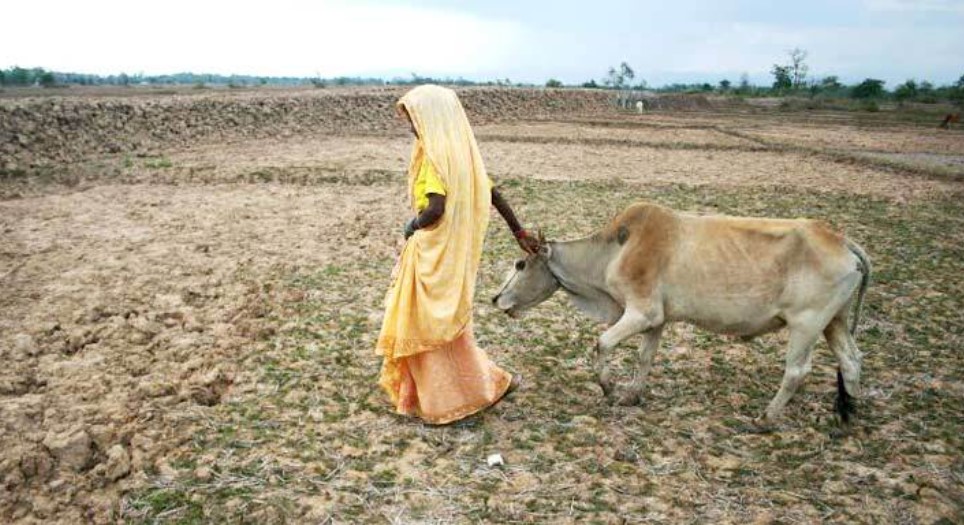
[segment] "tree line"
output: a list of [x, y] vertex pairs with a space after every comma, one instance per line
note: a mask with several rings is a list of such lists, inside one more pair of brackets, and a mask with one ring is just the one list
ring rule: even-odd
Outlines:
[[[926, 103], [946, 101], [964, 105], [964, 75], [950, 85], [936, 86], [925, 80], [910, 79], [888, 91], [883, 80], [868, 78], [856, 84], [848, 85], [841, 83], [838, 76], [826, 76], [818, 79], [809, 77], [808, 52], [798, 48], [788, 52], [788, 62], [772, 65], [773, 84], [769, 86], [757, 86], [750, 83], [748, 75], [744, 73], [736, 84], [725, 78], [717, 83], [676, 83], [652, 89], [659, 92], [680, 93], [709, 93], [713, 92], [743, 96], [801, 96], [874, 100], [887, 98], [902, 103], [912, 101]], [[412, 73], [410, 77], [396, 77], [389, 80], [371, 77], [282, 77], [181, 73], [162, 75], [125, 74], [103, 75], [49, 71], [42, 68], [26, 68], [16, 66], [0, 70], [0, 86], [32, 86], [53, 87], [75, 85], [87, 86], [176, 85], [247, 87], [269, 85], [280, 86], [312, 85], [316, 87], [360, 85], [414, 85], [430, 83], [464, 86], [532, 86], [507, 79], [480, 82], [460, 78], [438, 78]], [[593, 79], [583, 83], [577, 87], [622, 91], [651, 89], [644, 79], [637, 80], [636, 72], [626, 61], [616, 67], [610, 67], [604, 77], [598, 81]], [[549, 79], [544, 85], [549, 88], [566, 87], [558, 79]]]
[[409, 77], [396, 77], [389, 79], [372, 77], [344, 76], [325, 78], [318, 76], [313, 77], [232, 75], [182, 73], [159, 75], [130, 74], [102, 75], [49, 71], [42, 68], [26, 68], [15, 66], [5, 69], [0, 69], [0, 86], [21, 87], [35, 86], [44, 87], [60, 87], [73, 85], [88, 86], [176, 85], [205, 85], [239, 87], [272, 85], [277, 86], [313, 85], [320, 88], [332, 86], [385, 85], [415, 85], [429, 83], [464, 86], [478, 85], [493, 86], [523, 85], [506, 79], [478, 82], [459, 77], [455, 78], [449, 77], [439, 78], [412, 73]]
[[[715, 93], [754, 97], [773, 96], [802, 96], [830, 98], [850, 98], [871, 101], [891, 98], [900, 104], [911, 101], [924, 103], [951, 102], [964, 106], [964, 74], [953, 84], [937, 86], [925, 80], [910, 79], [896, 86], [891, 90], [885, 89], [886, 81], [869, 77], [853, 85], [844, 85], [836, 75], [813, 78], [809, 77], [808, 53], [804, 50], [796, 48], [788, 52], [788, 62], [773, 65], [770, 72], [774, 80], [770, 86], [758, 86], [751, 83], [745, 72], [736, 84], [725, 78], [717, 83], [675, 83], [652, 89], [652, 91], [668, 93]], [[606, 75], [598, 82], [594, 79], [580, 85], [585, 88], [615, 89], [624, 91], [650, 89], [645, 80], [636, 81], [636, 72], [624, 61], [618, 67], [610, 67]], [[565, 87], [555, 78], [546, 82], [546, 87]]]

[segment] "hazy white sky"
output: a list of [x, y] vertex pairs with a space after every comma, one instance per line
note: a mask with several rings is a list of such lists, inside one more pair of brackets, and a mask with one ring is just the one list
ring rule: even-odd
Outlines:
[[529, 0], [385, 0], [347, 1], [247, 0], [225, 1], [181, 0], [33, 0], [5, 2], [1, 10], [4, 22], [0, 38], [0, 67], [19, 66], [104, 74], [197, 72], [305, 76], [407, 76], [414, 72], [421, 75], [463, 77], [481, 80], [500, 78], [539, 83], [553, 76], [569, 83], [601, 78], [608, 67], [625, 60], [652, 85], [680, 82], [735, 80], [745, 71], [756, 83], [769, 83], [772, 63], [786, 61], [786, 52], [796, 46], [808, 50], [812, 77], [834, 74], [849, 82], [867, 77], [884, 78], [890, 87], [910, 77], [948, 84], [964, 73], [964, 0], [810, 0], [804, 2], [681, 0], [674, 1], [600, 0], [576, 2]]

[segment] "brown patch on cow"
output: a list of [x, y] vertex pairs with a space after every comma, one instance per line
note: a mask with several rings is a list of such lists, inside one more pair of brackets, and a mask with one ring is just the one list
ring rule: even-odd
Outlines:
[[822, 248], [832, 251], [835, 249], [839, 252], [846, 251], [845, 237], [837, 231], [829, 224], [823, 221], [817, 220], [810, 220], [806, 230], [812, 240]]
[[624, 254], [619, 269], [620, 276], [631, 284], [637, 297], [646, 297], [653, 291], [658, 280], [660, 270], [666, 267], [673, 252], [678, 225], [678, 219], [674, 211], [658, 205], [647, 203], [641, 203], [630, 206], [616, 217], [603, 231], [604, 238], [613, 239], [624, 245]]

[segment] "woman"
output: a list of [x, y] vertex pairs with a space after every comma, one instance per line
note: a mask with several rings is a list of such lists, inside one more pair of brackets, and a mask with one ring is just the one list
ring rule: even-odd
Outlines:
[[427, 84], [410, 91], [397, 102], [398, 112], [409, 121], [416, 138], [408, 171], [409, 191], [416, 215], [405, 224], [406, 243], [386, 298], [386, 312], [376, 350], [384, 359], [379, 383], [388, 393], [399, 414], [417, 416], [434, 425], [454, 422], [492, 405], [518, 384], [518, 380], [492, 363], [484, 351], [476, 346], [472, 334], [472, 304], [476, 277], [491, 205], [495, 205], [523, 249], [534, 253], [539, 243], [525, 233], [512, 211], [488, 178], [472, 130], [455, 91]]

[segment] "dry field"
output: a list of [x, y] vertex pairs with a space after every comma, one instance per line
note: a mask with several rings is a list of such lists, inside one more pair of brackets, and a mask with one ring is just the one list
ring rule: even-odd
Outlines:
[[[785, 333], [743, 342], [681, 325], [667, 331], [640, 407], [609, 407], [592, 379], [589, 350], [601, 328], [581, 317], [559, 296], [518, 321], [503, 317], [488, 302], [518, 253], [504, 225], [493, 219], [479, 279], [475, 335], [497, 363], [525, 375], [525, 386], [485, 413], [447, 427], [431, 427], [393, 415], [376, 382], [380, 362], [373, 352], [383, 298], [407, 213], [403, 173], [411, 140], [401, 130], [208, 141], [138, 154], [115, 154], [26, 174], [6, 174], [0, 182], [0, 349], [0, 522], [255, 523], [700, 522], [731, 523], [960, 523], [964, 518], [964, 278], [964, 133], [877, 115], [870, 125], [858, 114], [787, 114], [730, 110], [557, 118], [480, 125], [475, 129], [489, 169], [524, 220], [561, 239], [586, 235], [630, 202], [646, 199], [681, 209], [712, 213], [825, 219], [865, 246], [876, 268], [858, 341], [864, 356], [864, 389], [854, 430], [840, 438], [833, 412], [835, 362], [822, 341], [811, 374], [774, 433], [748, 433], [745, 424], [761, 413], [781, 380]], [[618, 370], [626, 379], [636, 340], [617, 350]], [[489, 468], [484, 459], [494, 452], [505, 456], [504, 467]]]

